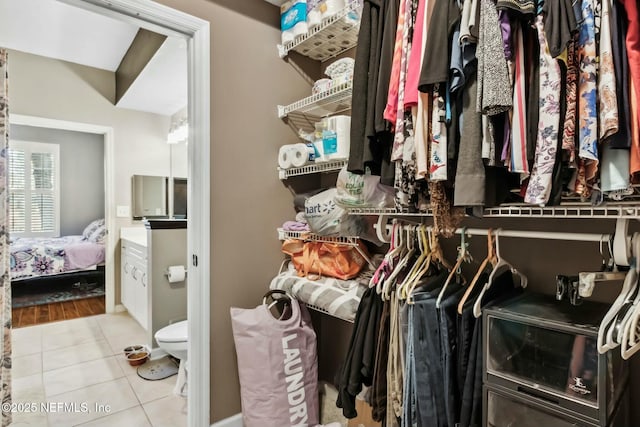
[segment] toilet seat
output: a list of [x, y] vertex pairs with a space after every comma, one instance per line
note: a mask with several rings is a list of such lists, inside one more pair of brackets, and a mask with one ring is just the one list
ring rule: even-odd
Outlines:
[[159, 342], [176, 343], [183, 342], [187, 342], [188, 338], [188, 322], [185, 320], [167, 326], [157, 331], [155, 335], [155, 339]]

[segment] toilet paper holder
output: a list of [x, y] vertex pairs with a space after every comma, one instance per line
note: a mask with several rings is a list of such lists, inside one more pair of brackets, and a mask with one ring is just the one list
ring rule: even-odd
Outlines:
[[[164, 276], [166, 276], [168, 280], [169, 279], [171, 275], [171, 272], [169, 267], [167, 267], [164, 272]], [[185, 276], [187, 275], [188, 271], [188, 270], [186, 267], [182, 266], [177, 266], [175, 267], [180, 267], [183, 269], [180, 271], [183, 271]], [[173, 265], [172, 267], [174, 267]]]

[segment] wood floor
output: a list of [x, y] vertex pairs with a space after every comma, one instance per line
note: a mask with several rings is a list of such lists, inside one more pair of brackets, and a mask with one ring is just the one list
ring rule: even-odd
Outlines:
[[51, 322], [72, 319], [105, 313], [105, 297], [101, 296], [77, 300], [61, 302], [12, 309], [12, 324], [13, 328], [17, 328]]

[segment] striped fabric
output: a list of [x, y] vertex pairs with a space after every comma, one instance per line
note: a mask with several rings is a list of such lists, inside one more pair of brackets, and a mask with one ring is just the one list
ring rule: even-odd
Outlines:
[[327, 277], [323, 277], [317, 280], [312, 280], [298, 275], [290, 262], [288, 268], [271, 280], [270, 290], [282, 290], [290, 294], [301, 302], [321, 309], [336, 317], [348, 321], [354, 321], [355, 317], [362, 295], [367, 287], [372, 271], [368, 270], [356, 279], [345, 281]]

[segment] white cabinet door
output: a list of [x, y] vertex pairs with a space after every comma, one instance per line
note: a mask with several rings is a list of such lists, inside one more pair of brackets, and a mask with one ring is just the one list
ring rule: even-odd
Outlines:
[[148, 325], [148, 318], [147, 320], [148, 311], [147, 279], [145, 263], [140, 262], [136, 262], [132, 271], [132, 284], [135, 309], [134, 316], [144, 329], [147, 329]]
[[124, 244], [122, 247], [121, 266], [121, 297], [122, 303], [127, 310], [131, 313], [135, 311], [134, 288], [131, 278], [131, 272], [133, 267], [131, 259], [127, 252], [127, 248]]
[[121, 245], [121, 296], [122, 302], [129, 313], [144, 329], [148, 329], [148, 311], [149, 301], [147, 289], [148, 284], [147, 271], [147, 261], [146, 248], [123, 241]]

